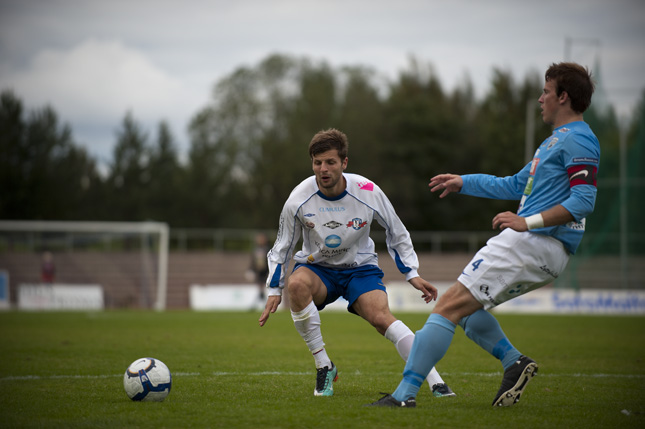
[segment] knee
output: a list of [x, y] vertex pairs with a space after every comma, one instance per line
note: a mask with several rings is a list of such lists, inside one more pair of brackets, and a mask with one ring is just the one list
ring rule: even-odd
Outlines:
[[290, 296], [296, 296], [302, 294], [302, 292], [306, 290], [307, 288], [306, 284], [302, 281], [294, 277], [289, 279], [287, 283], [287, 290]]
[[438, 301], [432, 313], [437, 313], [456, 324], [460, 324], [462, 319], [472, 314], [483, 307], [463, 285], [456, 284], [447, 291]]
[[433, 313], [436, 313], [450, 320], [456, 317], [455, 316], [456, 310], [459, 308], [455, 304], [454, 300], [449, 299], [445, 296], [442, 296], [437, 302], [434, 309], [433, 308]]
[[287, 290], [290, 302], [297, 305], [302, 306], [301, 304], [308, 304], [309, 301], [311, 301], [312, 297], [311, 291], [307, 283], [299, 279], [295, 278], [290, 278], [287, 284]]
[[382, 335], [384, 335], [390, 325], [396, 321], [396, 319], [391, 313], [385, 312], [380, 312], [372, 315], [366, 320]]

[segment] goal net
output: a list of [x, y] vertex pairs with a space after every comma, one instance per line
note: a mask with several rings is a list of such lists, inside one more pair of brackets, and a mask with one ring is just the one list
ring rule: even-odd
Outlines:
[[166, 309], [167, 291], [169, 229], [166, 223], [150, 222], [95, 222], [73, 221], [0, 221], [0, 269], [8, 273], [10, 302], [16, 305], [20, 287], [58, 286], [73, 290], [73, 286], [98, 285], [102, 290], [106, 308], [153, 308], [160, 311]]

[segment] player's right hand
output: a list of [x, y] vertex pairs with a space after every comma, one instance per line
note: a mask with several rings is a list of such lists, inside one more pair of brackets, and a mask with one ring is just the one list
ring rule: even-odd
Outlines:
[[272, 296], [268, 296], [266, 305], [264, 310], [259, 320], [260, 327], [264, 326], [268, 319], [271, 313], [275, 313], [280, 305], [282, 296], [278, 295], [274, 295]]
[[432, 178], [428, 186], [431, 188], [431, 192], [443, 191], [439, 197], [443, 198], [452, 192], [459, 192], [463, 185], [463, 180], [460, 175], [450, 174], [441, 174]]

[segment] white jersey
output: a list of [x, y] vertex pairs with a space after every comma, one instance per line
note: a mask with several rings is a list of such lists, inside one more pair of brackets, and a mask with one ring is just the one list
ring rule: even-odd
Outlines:
[[266, 285], [271, 288], [284, 288], [285, 273], [296, 245], [302, 237], [302, 249], [295, 254], [294, 259], [296, 263], [315, 264], [325, 267], [344, 270], [370, 265], [378, 266], [378, 258], [373, 241], [369, 236], [371, 223], [374, 219], [385, 228], [387, 249], [401, 273], [405, 274], [406, 280], [416, 277], [419, 263], [409, 233], [397, 215], [390, 201], [378, 186], [364, 177], [354, 174], [345, 173], [346, 190], [336, 198], [327, 198], [319, 189], [314, 176], [309, 177], [298, 185], [291, 193], [282, 210], [276, 242], [268, 254], [269, 272]]

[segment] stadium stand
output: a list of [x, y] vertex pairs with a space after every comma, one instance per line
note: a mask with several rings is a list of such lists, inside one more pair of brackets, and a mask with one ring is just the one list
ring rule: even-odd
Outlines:
[[[150, 308], [154, 298], [155, 267], [142, 261], [141, 255], [137, 252], [63, 252], [55, 254], [56, 270], [56, 282], [71, 284], [100, 284], [104, 288], [106, 308]], [[244, 275], [249, 266], [249, 255], [245, 252], [171, 252], [169, 256], [167, 302], [167, 309], [183, 309], [189, 307], [188, 291], [191, 284], [214, 285], [222, 284], [231, 285], [248, 283]], [[9, 252], [0, 254], [0, 268], [7, 270], [10, 274], [10, 287], [12, 299], [15, 300], [17, 285], [40, 283], [40, 255], [32, 252]], [[453, 281], [470, 258], [470, 254], [419, 254], [423, 276], [432, 281]], [[385, 273], [385, 282], [402, 280], [391, 259], [386, 255], [381, 257], [380, 263]]]

